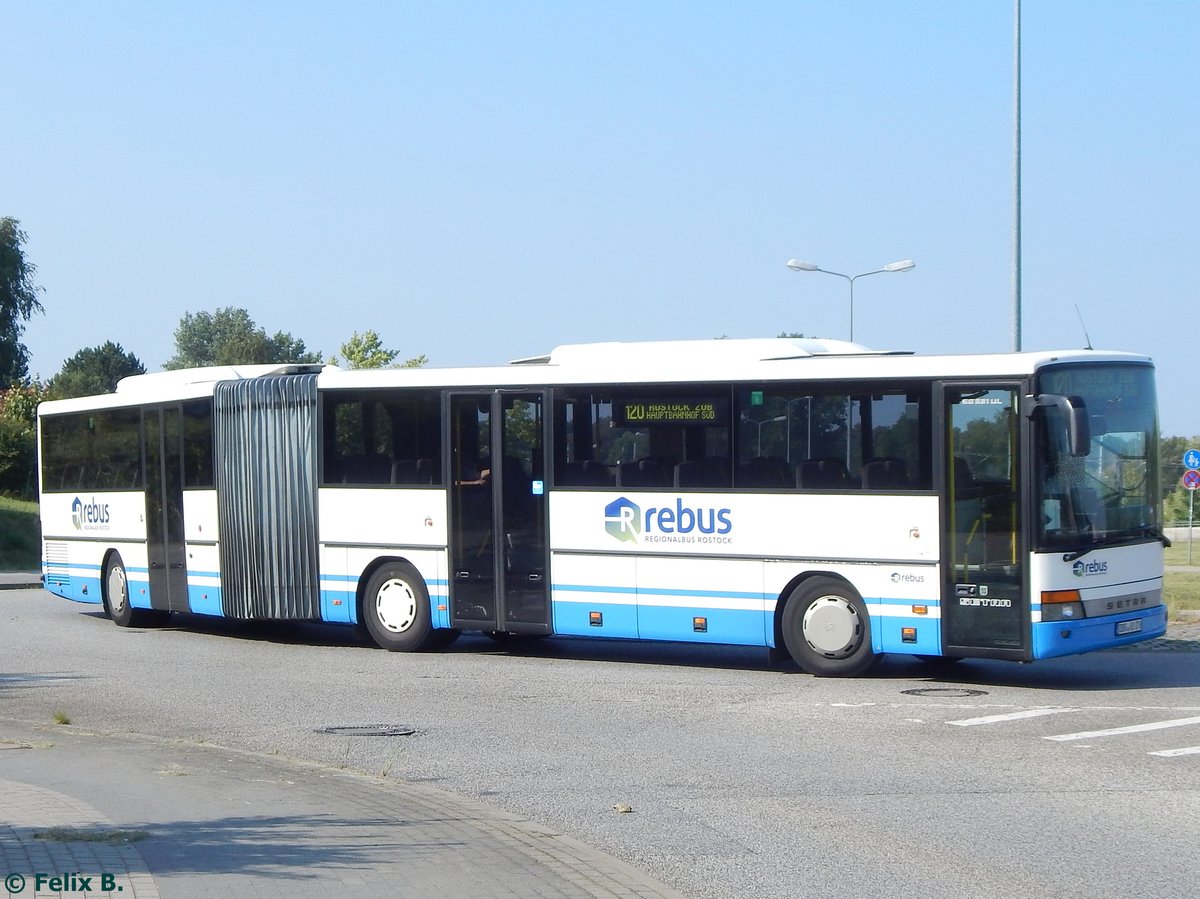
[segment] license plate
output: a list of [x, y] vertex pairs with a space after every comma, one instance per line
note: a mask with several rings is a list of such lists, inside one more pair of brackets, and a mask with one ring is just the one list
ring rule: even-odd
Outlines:
[[1116, 635], [1121, 636], [1133, 634], [1141, 632], [1142, 628], [1142, 619], [1120, 621], [1116, 625]]

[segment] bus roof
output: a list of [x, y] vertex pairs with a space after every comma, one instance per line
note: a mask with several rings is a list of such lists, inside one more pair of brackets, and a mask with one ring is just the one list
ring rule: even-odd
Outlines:
[[38, 412], [55, 413], [212, 396], [216, 382], [318, 372], [322, 388], [443, 387], [534, 387], [544, 385], [649, 383], [673, 384], [709, 381], [749, 382], [799, 380], [838, 380], [1021, 377], [1051, 363], [1084, 362], [1152, 363], [1148, 356], [1126, 352], [1091, 350], [1036, 351], [1017, 353], [928, 355], [870, 349], [855, 343], [830, 339], [760, 338], [663, 341], [613, 342], [562, 345], [545, 354], [517, 359], [502, 365], [470, 367], [343, 370], [333, 366], [291, 364], [227, 366], [175, 370], [128, 377], [120, 381], [114, 394], [52, 401], [41, 404]]

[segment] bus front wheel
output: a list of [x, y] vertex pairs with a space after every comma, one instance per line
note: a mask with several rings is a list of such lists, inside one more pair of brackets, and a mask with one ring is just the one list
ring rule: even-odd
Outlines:
[[423, 579], [413, 567], [404, 563], [386, 563], [374, 573], [367, 584], [362, 603], [362, 619], [372, 639], [381, 647], [390, 651], [416, 651], [431, 645], [433, 632], [428, 593]]
[[129, 591], [126, 571], [120, 553], [113, 553], [105, 566], [102, 597], [105, 610], [109, 618], [119, 627], [131, 627], [138, 623], [137, 611], [132, 608], [129, 601]]
[[864, 602], [848, 584], [832, 578], [814, 577], [799, 584], [791, 593], [784, 608], [781, 624], [784, 641], [793, 659], [804, 670], [817, 676], [854, 676], [867, 671], [879, 658], [872, 651], [869, 616]]

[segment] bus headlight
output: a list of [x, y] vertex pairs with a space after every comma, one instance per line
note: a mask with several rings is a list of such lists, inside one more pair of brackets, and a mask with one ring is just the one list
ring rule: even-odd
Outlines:
[[1078, 590], [1061, 590], [1057, 591], [1045, 591], [1041, 593], [1042, 621], [1060, 621], [1081, 619], [1085, 616], [1080, 594]]

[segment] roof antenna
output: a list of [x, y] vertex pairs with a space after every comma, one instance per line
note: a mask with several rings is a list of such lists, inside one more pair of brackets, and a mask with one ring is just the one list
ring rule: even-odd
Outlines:
[[1076, 302], [1075, 308], [1081, 324], [1081, 326], [1084, 332], [1086, 343], [1086, 349], [1089, 350], [1093, 349], [1087, 330], [1085, 323], [1077, 303]]

